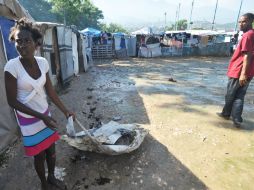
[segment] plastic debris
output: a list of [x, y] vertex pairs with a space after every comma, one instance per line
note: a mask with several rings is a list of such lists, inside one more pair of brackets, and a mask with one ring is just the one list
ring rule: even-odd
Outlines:
[[84, 130], [75, 134], [76, 138], [72, 138], [66, 135], [62, 135], [62, 140], [66, 141], [69, 145], [74, 147], [80, 150], [87, 151], [102, 153], [110, 155], [117, 155], [121, 154], [128, 153], [139, 148], [145, 137], [148, 133], [148, 130], [139, 127], [135, 124], [120, 124], [114, 121], [110, 121], [109, 123], [103, 125], [99, 128], [95, 128], [87, 130], [80, 122], [76, 119], [77, 124]]

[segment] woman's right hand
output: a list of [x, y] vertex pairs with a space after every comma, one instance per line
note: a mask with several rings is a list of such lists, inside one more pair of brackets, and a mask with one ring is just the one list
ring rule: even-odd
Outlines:
[[56, 120], [55, 121], [52, 117], [48, 116], [44, 116], [43, 119], [42, 119], [46, 126], [54, 131], [56, 131], [58, 127], [56, 126], [58, 126]]

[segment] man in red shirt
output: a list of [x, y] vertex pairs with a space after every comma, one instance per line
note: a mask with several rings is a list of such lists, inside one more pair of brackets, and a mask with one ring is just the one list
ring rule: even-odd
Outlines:
[[217, 115], [225, 119], [229, 119], [232, 115], [232, 120], [236, 127], [240, 127], [243, 120], [242, 115], [244, 100], [245, 95], [250, 82], [254, 75], [254, 30], [252, 29], [252, 25], [254, 18], [254, 14], [250, 13], [246, 13], [240, 17], [239, 23], [239, 27], [243, 34], [241, 39], [233, 55], [229, 64], [228, 69], [227, 75], [229, 78], [227, 88], [227, 92], [225, 98], [225, 104], [223, 109], [221, 113], [217, 113]]

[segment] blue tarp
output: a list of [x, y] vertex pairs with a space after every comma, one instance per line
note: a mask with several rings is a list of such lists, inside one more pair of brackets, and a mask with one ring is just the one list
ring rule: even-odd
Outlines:
[[93, 28], [88, 27], [88, 28], [85, 29], [79, 32], [85, 35], [98, 36], [102, 35], [101, 34], [101, 31]]
[[120, 32], [113, 33], [113, 36], [116, 36], [121, 37], [126, 35], [126, 34], [121, 32]]
[[15, 22], [12, 20], [7, 19], [4, 17], [0, 16], [0, 25], [3, 37], [4, 44], [6, 49], [7, 59], [9, 60], [18, 56], [18, 54], [15, 47], [15, 44], [9, 41], [8, 36], [9, 38], [10, 28], [14, 26]]

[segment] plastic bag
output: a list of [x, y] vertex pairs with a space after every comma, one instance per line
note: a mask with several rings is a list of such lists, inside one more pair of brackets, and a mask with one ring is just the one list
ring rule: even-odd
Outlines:
[[76, 132], [74, 126], [73, 118], [71, 115], [68, 119], [66, 126], [67, 131], [67, 135], [71, 137], [76, 137]]

